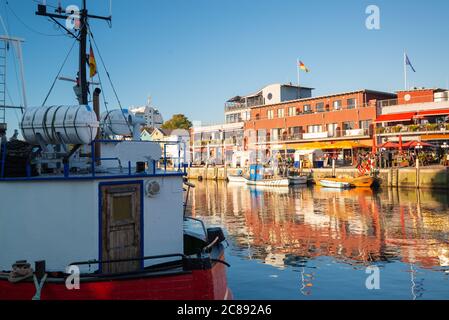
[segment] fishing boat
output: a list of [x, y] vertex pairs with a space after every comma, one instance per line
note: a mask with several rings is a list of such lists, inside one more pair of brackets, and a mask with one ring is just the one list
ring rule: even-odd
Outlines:
[[274, 174], [265, 169], [263, 165], [250, 165], [250, 174], [249, 179], [246, 179], [246, 185], [257, 186], [280, 187], [290, 186], [290, 182], [288, 178], [274, 176]]
[[[0, 242], [2, 246], [0, 259], [0, 300], [103, 300], [184, 299], [193, 300], [232, 299], [232, 294], [228, 287], [226, 274], [228, 263], [224, 260], [225, 238], [222, 228], [207, 228], [203, 222], [187, 215], [183, 189], [187, 183], [188, 191], [192, 186], [184, 180], [187, 165], [179, 163], [177, 168], [169, 170], [159, 142], [140, 141], [140, 130], [144, 121], [125, 109], [107, 110], [100, 115], [100, 88], [91, 89], [93, 102], [89, 105], [85, 48], [88, 29], [87, 24], [87, 8], [80, 11], [80, 28], [78, 38], [81, 45], [79, 79], [76, 90], [79, 104], [66, 106], [45, 106], [25, 109], [19, 125], [24, 140], [7, 139], [4, 125], [0, 131], [1, 144], [0, 155]], [[45, 5], [39, 4], [37, 15], [48, 16]], [[64, 13], [50, 14], [54, 18], [68, 18]]]

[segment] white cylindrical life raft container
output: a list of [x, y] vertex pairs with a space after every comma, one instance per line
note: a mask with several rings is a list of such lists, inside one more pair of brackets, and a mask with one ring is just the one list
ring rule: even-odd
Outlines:
[[22, 135], [27, 142], [31, 144], [39, 144], [41, 141], [46, 144], [89, 144], [94, 140], [97, 134], [99, 125], [96, 114], [89, 106], [82, 105], [76, 106], [57, 106], [29, 108], [24, 113], [21, 124]]
[[135, 118], [134, 114], [130, 113], [129, 110], [125, 109], [121, 110], [117, 109], [106, 112], [101, 115], [101, 121], [100, 121], [103, 133], [109, 136], [129, 136], [133, 134], [134, 118]]

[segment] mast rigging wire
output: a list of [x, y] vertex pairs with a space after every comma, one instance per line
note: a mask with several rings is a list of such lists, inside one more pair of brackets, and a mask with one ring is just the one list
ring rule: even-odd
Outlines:
[[[54, 37], [61, 36], [66, 36], [66, 34], [61, 34], [63, 33], [57, 34], [49, 34], [41, 32], [31, 27], [22, 20], [15, 12], [9, 4], [9, 2], [10, 1], [6, 0], [5, 4], [6, 2], [7, 7], [19, 22], [26, 28], [32, 32], [42, 36]], [[47, 20], [51, 21], [50, 19]]]
[[74, 47], [77, 42], [77, 40], [75, 39], [67, 55], [64, 60], [62, 65], [59, 70], [54, 80], [46, 97], [43, 103], [42, 102], [42, 106], [44, 106], [48, 99], [58, 79], [60, 74], [68, 59]]
[[133, 132], [133, 131], [130, 125], [123, 112], [124, 110], [121, 103], [116, 90], [104, 61], [100, 51], [94, 37], [89, 24], [88, 26], [88, 30], [90, 38], [92, 41], [95, 47], [99, 57], [108, 79], [117, 101], [120, 109], [127, 125], [132, 136]]

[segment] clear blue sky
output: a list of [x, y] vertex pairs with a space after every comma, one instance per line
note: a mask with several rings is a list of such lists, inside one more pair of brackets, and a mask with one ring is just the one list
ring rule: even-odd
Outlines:
[[[167, 119], [174, 113], [184, 113], [192, 120], [218, 122], [223, 120], [223, 104], [231, 96], [250, 93], [269, 83], [296, 82], [296, 59], [300, 58], [311, 69], [311, 73], [302, 75], [301, 85], [316, 87], [315, 95], [365, 88], [386, 91], [394, 91], [403, 88], [403, 52], [405, 48], [418, 73], [409, 73], [411, 86], [446, 87], [449, 80], [449, 44], [447, 40], [449, 29], [449, 0], [412, 1], [408, 0], [369, 1], [355, 0], [336, 1], [274, 0], [131, 0], [113, 0], [113, 28], [109, 29], [105, 22], [91, 22], [99, 46], [124, 106], [144, 104], [148, 95], [152, 95], [154, 103]], [[60, 33], [50, 21], [34, 15], [37, 3], [33, 0], [9, 0], [9, 6], [29, 28], [24, 26], [6, 6], [5, 0], [1, 0], [1, 14], [7, 22], [10, 33], [26, 39], [24, 47], [28, 100], [30, 105], [41, 104], [73, 40], [67, 37], [41, 36], [28, 28], [47, 34]], [[58, 82], [48, 104], [75, 104], [74, 96], [68, 83]], [[381, 31], [371, 31], [365, 28], [365, 8], [371, 4], [379, 5], [381, 12]], [[87, 0], [91, 13], [108, 15], [109, 0]], [[76, 73], [76, 51], [62, 73], [68, 77]], [[116, 105], [111, 91], [107, 85], [106, 92], [111, 107]], [[62, 5], [81, 4], [80, 0], [62, 0]], [[13, 81], [9, 86], [12, 94], [18, 97]], [[47, 0], [47, 4], [56, 4], [57, 0]]]

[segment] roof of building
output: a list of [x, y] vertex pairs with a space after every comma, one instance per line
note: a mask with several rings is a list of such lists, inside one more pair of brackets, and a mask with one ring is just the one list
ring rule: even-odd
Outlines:
[[367, 89], [363, 89], [359, 90], [345, 92], [332, 94], [319, 96], [312, 97], [286, 101], [274, 104], [268, 105], [255, 106], [251, 108], [257, 109], [255, 108], [272, 107], [278, 105], [282, 105], [289, 104], [297, 102], [304, 102], [323, 99], [333, 97], [346, 95], [358, 93], [366, 93], [379, 94], [391, 96], [392, 98], [396, 98], [396, 94], [392, 93], [373, 90]]
[[425, 87], [417, 88], [416, 87], [408, 90], [399, 90], [395, 92], [400, 93], [407, 92], [422, 91], [426, 91], [431, 90], [437, 92], [441, 92], [448, 91], [448, 89], [436, 88], [423, 88]]
[[291, 84], [292, 83], [288, 84], [275, 83], [273, 84], [267, 85], [263, 87], [259, 90], [251, 94], [250, 94], [243, 96], [236, 96], [228, 100], [227, 102], [236, 102], [240, 101], [245, 98], [249, 98], [257, 96], [261, 94], [264, 89], [270, 86], [277, 85], [278, 85], [281, 87], [288, 87], [304, 89], [313, 90], [316, 88], [307, 87], [303, 86], [299, 86]]

